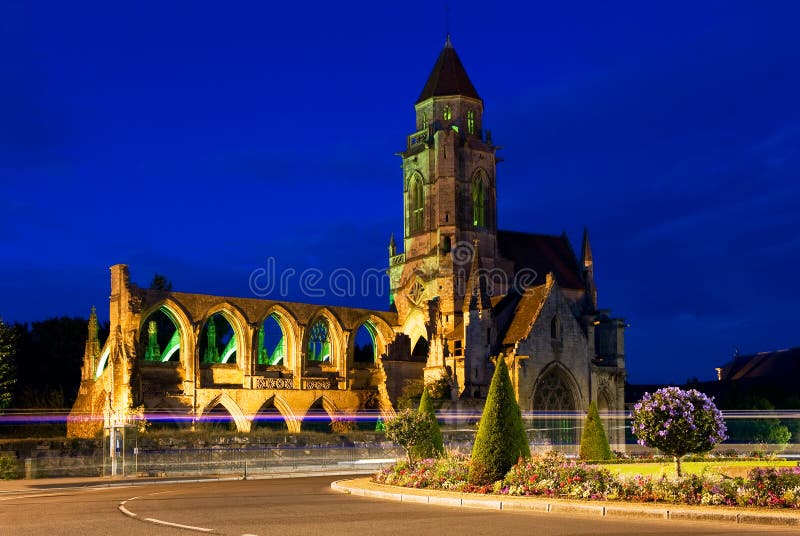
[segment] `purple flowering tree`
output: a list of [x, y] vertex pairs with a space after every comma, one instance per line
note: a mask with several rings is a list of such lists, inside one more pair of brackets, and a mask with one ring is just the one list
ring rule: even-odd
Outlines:
[[665, 387], [652, 394], [646, 392], [642, 399], [634, 405], [632, 416], [632, 432], [637, 438], [640, 445], [655, 448], [674, 457], [677, 476], [682, 476], [681, 467], [681, 457], [690, 453], [701, 453], [711, 451], [716, 444], [726, 440], [726, 428], [722, 414], [716, 407], [712, 398], [694, 389], [684, 390], [677, 387]]

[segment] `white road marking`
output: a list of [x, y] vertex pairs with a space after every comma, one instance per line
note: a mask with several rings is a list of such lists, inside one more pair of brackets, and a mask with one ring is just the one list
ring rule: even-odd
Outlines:
[[134, 513], [130, 511], [121, 504], [117, 508], [125, 514], [131, 517], [137, 517], [137, 514]]
[[180, 528], [190, 530], [205, 532], [212, 532], [214, 529], [185, 525], [179, 524], [160, 520], [152, 518], [144, 518], [144, 521], [152, 522], [152, 523]]

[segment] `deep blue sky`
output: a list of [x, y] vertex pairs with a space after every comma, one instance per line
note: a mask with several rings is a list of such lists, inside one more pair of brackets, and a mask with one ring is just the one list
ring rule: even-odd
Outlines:
[[[93, 303], [107, 319], [108, 266], [127, 262], [134, 280], [146, 286], [156, 271], [167, 275], [181, 291], [250, 297], [249, 274], [275, 257], [278, 270], [319, 268], [326, 276], [339, 266], [354, 271], [385, 267], [389, 233], [402, 234], [400, 151], [414, 126], [413, 105], [445, 40], [443, 2], [6, 2], [0, 5], [0, 315], [11, 321], [31, 321], [58, 315], [87, 315]], [[485, 123], [506, 160], [498, 168], [498, 212], [500, 228], [557, 234], [566, 231], [578, 248], [583, 225], [590, 226], [601, 305], [631, 322], [626, 338], [629, 379], [634, 382], [683, 381], [692, 375], [709, 380], [738, 346], [745, 353], [800, 345], [796, 316], [798, 300], [800, 161], [800, 2], [715, 1], [656, 4], [648, 2], [452, 2], [450, 28], [455, 46], [486, 106]], [[304, 298], [293, 284], [290, 299], [385, 308], [387, 296]]]

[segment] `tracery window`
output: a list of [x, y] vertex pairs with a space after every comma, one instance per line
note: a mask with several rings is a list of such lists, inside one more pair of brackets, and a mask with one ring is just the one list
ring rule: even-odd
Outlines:
[[472, 188], [473, 214], [473, 226], [478, 227], [486, 227], [486, 199], [487, 195], [486, 188], [486, 184], [481, 174], [477, 174], [473, 181]]
[[475, 130], [475, 118], [474, 111], [472, 110], [468, 110], [467, 113], [467, 125], [469, 134], [474, 134]]
[[325, 320], [319, 318], [311, 326], [308, 339], [308, 361], [331, 362], [330, 347], [330, 335], [328, 326]]
[[566, 382], [563, 374], [557, 370], [551, 369], [542, 377], [537, 386], [533, 398], [533, 409], [539, 416], [534, 423], [534, 428], [539, 436], [536, 440], [555, 445], [575, 444], [577, 442], [579, 422], [568, 413], [576, 410], [575, 400], [571, 389]]
[[424, 297], [425, 289], [424, 285], [417, 279], [412, 286], [408, 294], [410, 300], [415, 304], [419, 305]]
[[423, 228], [424, 220], [424, 191], [422, 181], [420, 177], [416, 176], [412, 181], [410, 189], [410, 233], [420, 232]]
[[443, 120], [448, 121], [452, 119], [452, 112], [450, 106], [445, 106], [443, 110]]

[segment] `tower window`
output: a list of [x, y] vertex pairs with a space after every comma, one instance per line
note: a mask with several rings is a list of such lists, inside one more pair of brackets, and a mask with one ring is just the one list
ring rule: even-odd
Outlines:
[[557, 316], [554, 316], [551, 321], [551, 339], [556, 340], [561, 340], [561, 329], [560, 322]]
[[470, 134], [474, 134], [475, 130], [475, 120], [474, 111], [472, 110], [468, 110], [467, 113], [467, 121], [468, 133]]
[[446, 121], [450, 121], [452, 118], [452, 112], [450, 106], [445, 106], [443, 110], [443, 119]]
[[472, 190], [473, 212], [473, 226], [478, 227], [486, 227], [486, 199], [487, 195], [485, 182], [482, 179], [482, 175], [477, 175], [473, 181]]
[[428, 121], [428, 117], [427, 112], [422, 112], [420, 130], [427, 128]]
[[412, 181], [410, 192], [410, 232], [415, 233], [420, 231], [423, 229], [424, 217], [424, 191], [421, 178], [417, 176]]

